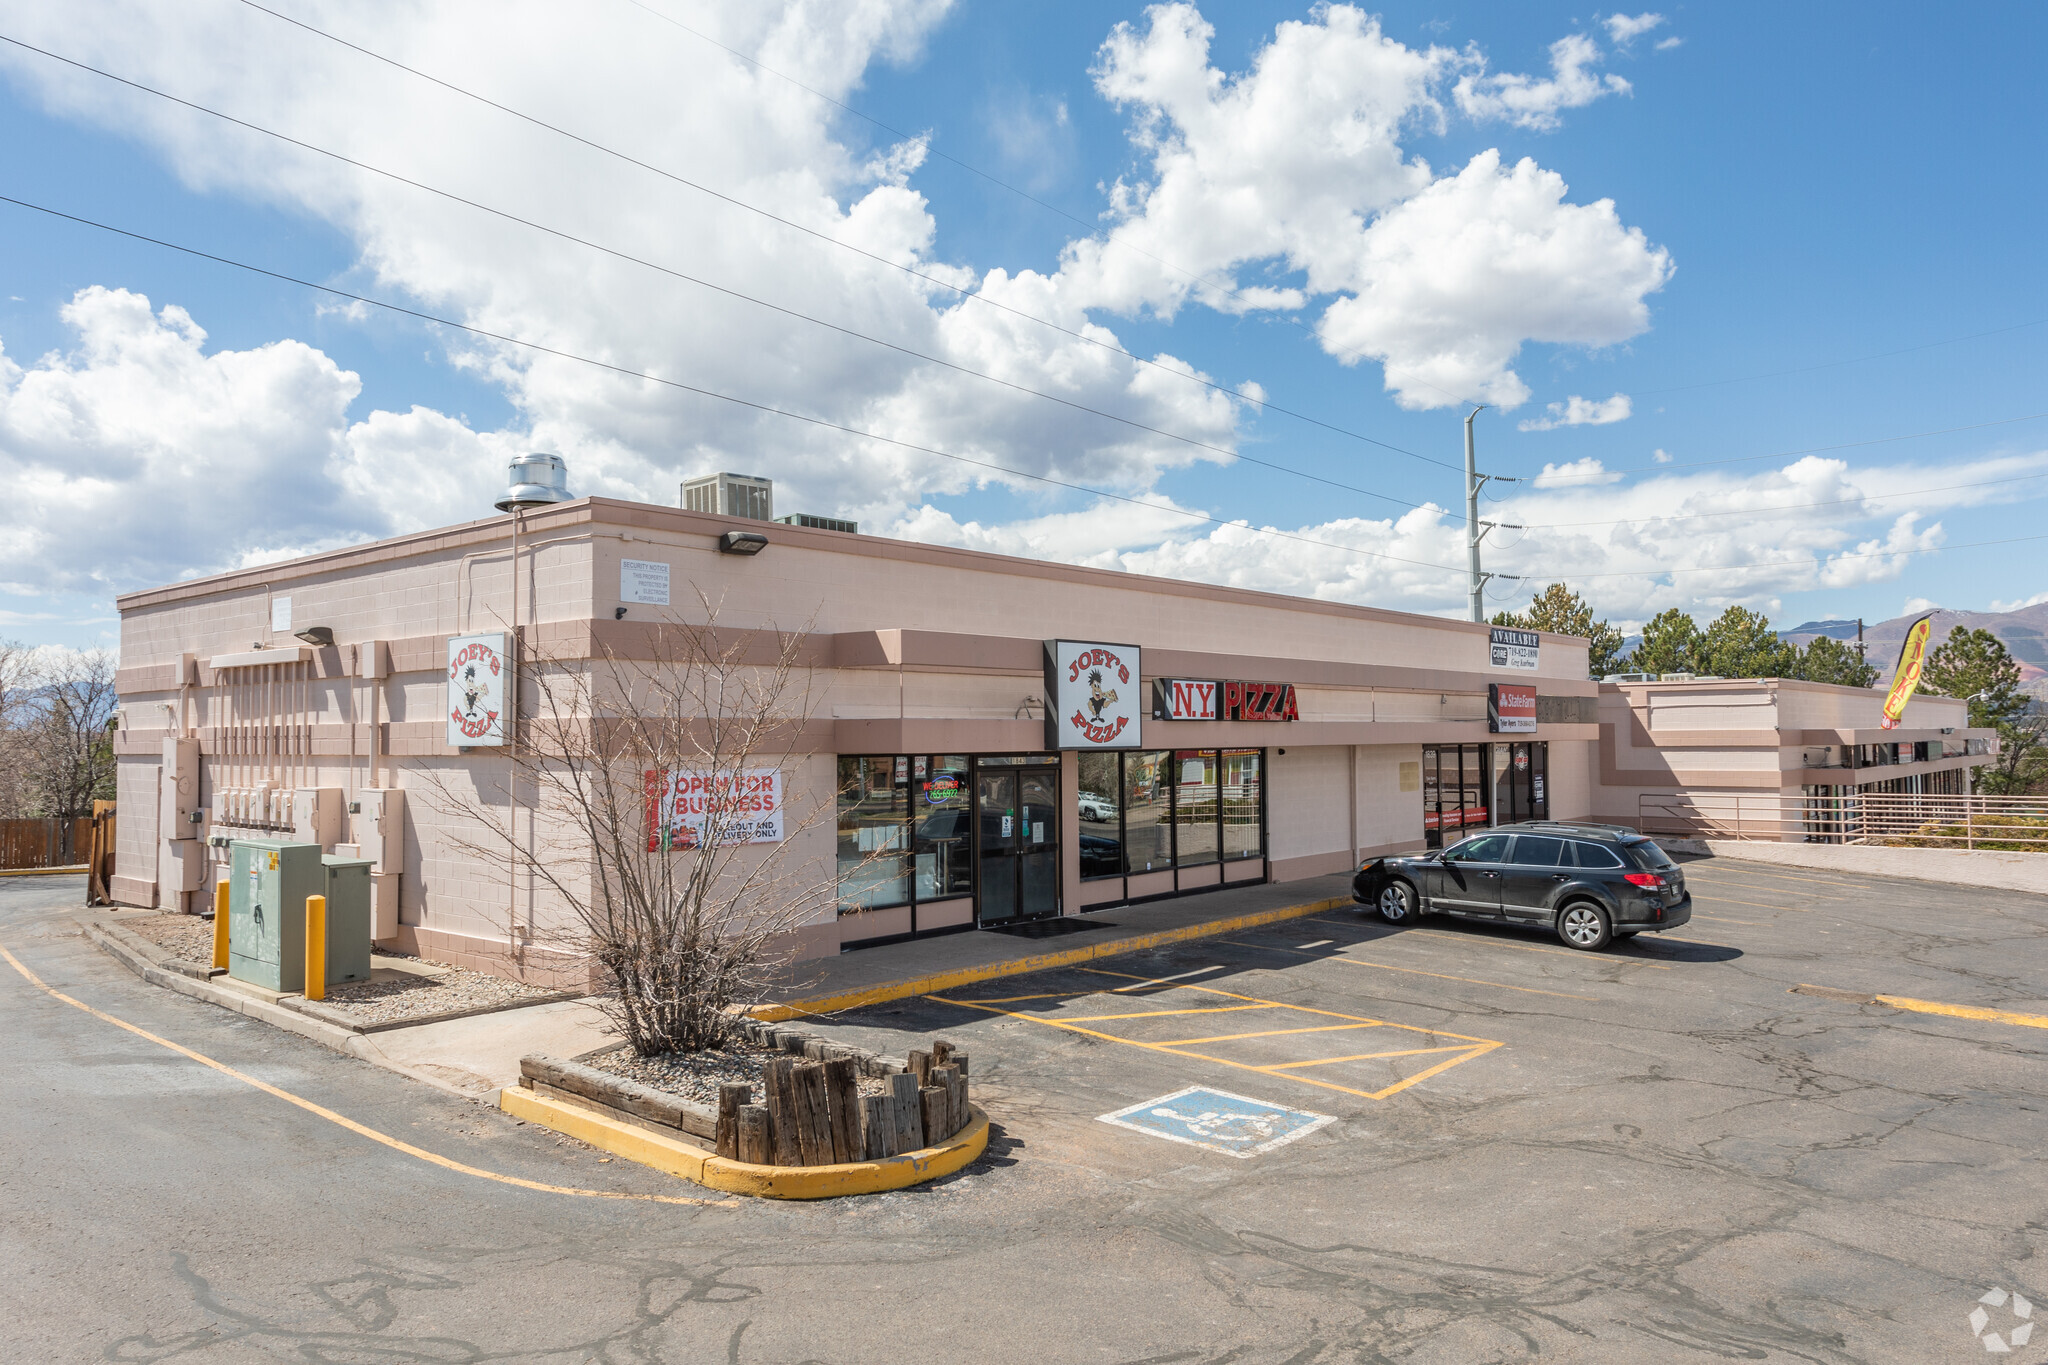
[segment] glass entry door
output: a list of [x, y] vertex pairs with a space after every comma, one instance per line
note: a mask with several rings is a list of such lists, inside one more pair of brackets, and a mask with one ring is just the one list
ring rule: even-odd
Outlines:
[[1059, 914], [1059, 768], [989, 767], [977, 766], [975, 777], [977, 844], [977, 922], [987, 924], [1051, 917]]

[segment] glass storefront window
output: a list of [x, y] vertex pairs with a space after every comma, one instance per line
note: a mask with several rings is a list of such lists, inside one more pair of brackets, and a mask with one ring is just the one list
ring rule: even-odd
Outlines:
[[1216, 751], [1173, 750], [1170, 764], [1174, 787], [1174, 809], [1173, 822], [1176, 839], [1175, 864], [1181, 868], [1215, 863], [1219, 856], [1218, 802], [1218, 755]]
[[1083, 753], [1078, 756], [1079, 867], [1082, 879], [1123, 874], [1122, 817], [1123, 785], [1120, 773], [1120, 753]]
[[838, 760], [839, 772], [837, 850], [840, 906], [844, 909], [874, 908], [905, 903], [911, 896], [911, 857], [908, 836], [909, 759], [897, 756], [842, 756]]
[[941, 755], [913, 760], [922, 771], [912, 797], [914, 804], [916, 896], [920, 900], [970, 895], [973, 889], [971, 806], [967, 757], [963, 755]]
[[1172, 868], [1172, 828], [1168, 820], [1171, 793], [1170, 754], [1165, 751], [1139, 751], [1123, 755], [1123, 801], [1125, 870], [1132, 875]]
[[1262, 852], [1260, 833], [1261, 813], [1261, 750], [1250, 749], [1222, 751], [1222, 781], [1220, 793], [1222, 825], [1223, 857], [1227, 860], [1259, 857]]

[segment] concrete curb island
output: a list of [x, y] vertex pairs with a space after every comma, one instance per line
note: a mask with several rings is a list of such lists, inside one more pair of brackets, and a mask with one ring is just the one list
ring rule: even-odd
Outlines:
[[1650, 837], [1671, 852], [1810, 870], [1874, 875], [2048, 896], [2048, 853], [1834, 844], [1802, 844], [1733, 840]]

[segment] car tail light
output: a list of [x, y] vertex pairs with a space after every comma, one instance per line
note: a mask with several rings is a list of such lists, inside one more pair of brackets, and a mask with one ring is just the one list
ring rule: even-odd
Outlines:
[[1655, 874], [1636, 872], [1625, 874], [1625, 879], [1633, 885], [1640, 887], [1654, 889], [1662, 887], [1662, 878]]

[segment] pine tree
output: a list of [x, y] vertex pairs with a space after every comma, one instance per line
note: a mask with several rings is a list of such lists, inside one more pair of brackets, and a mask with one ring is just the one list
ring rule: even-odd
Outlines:
[[1596, 620], [1591, 606], [1578, 594], [1563, 583], [1554, 583], [1535, 596], [1525, 613], [1500, 612], [1495, 615], [1491, 624], [1529, 630], [1537, 630], [1585, 638], [1589, 641], [1589, 675], [1597, 679], [1620, 669], [1622, 633], [1604, 620]]
[[2020, 692], [2021, 666], [1992, 631], [1957, 626], [1947, 640], [1929, 654], [1922, 674], [1921, 689], [1937, 694], [1969, 699], [1971, 727], [1991, 727], [2012, 719], [2026, 708], [2028, 698]]
[[1848, 644], [1823, 634], [1812, 639], [1799, 657], [1796, 676], [1805, 680], [1867, 689], [1875, 684], [1879, 670], [1861, 657]]
[[1793, 677], [1797, 675], [1798, 649], [1772, 631], [1767, 617], [1734, 604], [1708, 626], [1701, 639], [1700, 656], [1705, 672], [1731, 678]]
[[1654, 674], [1707, 671], [1700, 666], [1701, 633], [1690, 615], [1677, 608], [1672, 608], [1658, 614], [1645, 625], [1641, 642], [1628, 658], [1629, 671]]

